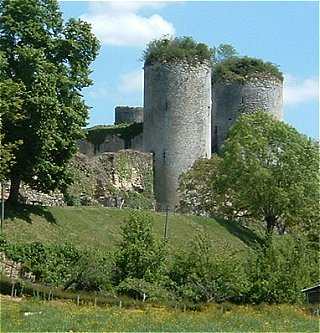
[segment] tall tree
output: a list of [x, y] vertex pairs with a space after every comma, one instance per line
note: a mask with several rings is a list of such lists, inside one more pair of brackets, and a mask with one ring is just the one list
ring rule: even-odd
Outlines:
[[[71, 19], [64, 24], [57, 0], [0, 0], [0, 49], [3, 53], [7, 68], [2, 78], [2, 84], [6, 84], [9, 80], [20, 87], [19, 97], [23, 97], [21, 109], [23, 117], [14, 118], [10, 117], [3, 119], [4, 142], [9, 143], [22, 140], [15, 153], [15, 163], [10, 169], [11, 186], [9, 200], [14, 202], [18, 200], [19, 189], [21, 181], [28, 183], [31, 187], [47, 192], [56, 188], [64, 189], [71, 181], [71, 176], [68, 171], [67, 163], [76, 151], [76, 141], [82, 137], [82, 128], [86, 123], [88, 108], [85, 104], [81, 94], [82, 89], [92, 84], [89, 78], [90, 70], [89, 66], [98, 54], [99, 42], [91, 32], [91, 28], [89, 24], [80, 20]], [[9, 114], [13, 114], [15, 107], [13, 103]]]
[[11, 121], [21, 119], [22, 115], [21, 111], [22, 101], [22, 96], [24, 92], [23, 86], [19, 84], [14, 82], [10, 79], [5, 79], [5, 75], [7, 68], [7, 63], [4, 57], [4, 53], [0, 51], [0, 180], [1, 182], [8, 177], [8, 173], [10, 169], [14, 162], [14, 155], [13, 153], [16, 146], [21, 142], [17, 141], [18, 142], [5, 143], [5, 137], [2, 128], [3, 128], [2, 123], [10, 119]]
[[[275, 120], [263, 111], [252, 114], [241, 115], [231, 130], [223, 148], [220, 161], [215, 157], [203, 165], [197, 163], [194, 170], [188, 171], [180, 188], [186, 192], [185, 182], [189, 186], [187, 193], [184, 193], [182, 202], [185, 208], [187, 202], [197, 201], [201, 213], [218, 214], [234, 219], [239, 218], [251, 219], [264, 222], [267, 231], [271, 233], [276, 226], [282, 233], [285, 229], [303, 228], [304, 230], [317, 228], [318, 224], [319, 196], [319, 145], [283, 122]], [[200, 197], [195, 197], [195, 190]], [[186, 182], [189, 177], [194, 179]], [[206, 183], [202, 182], [206, 177]], [[212, 169], [216, 170], [209, 173]]]

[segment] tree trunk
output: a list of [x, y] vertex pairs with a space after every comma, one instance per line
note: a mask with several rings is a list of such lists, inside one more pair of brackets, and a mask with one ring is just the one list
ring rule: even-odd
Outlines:
[[276, 224], [276, 218], [273, 216], [266, 216], [265, 219], [267, 226], [267, 233], [271, 235]]
[[18, 203], [19, 196], [19, 192], [21, 181], [22, 180], [18, 177], [12, 177], [11, 179], [11, 183], [9, 196], [7, 202], [13, 204]]

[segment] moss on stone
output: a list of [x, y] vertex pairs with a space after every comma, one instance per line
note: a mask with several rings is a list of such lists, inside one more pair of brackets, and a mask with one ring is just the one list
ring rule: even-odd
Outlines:
[[126, 141], [130, 140], [142, 133], [143, 129], [143, 123], [133, 123], [131, 124], [108, 125], [102, 126], [97, 126], [87, 129], [86, 130], [86, 136], [87, 140], [96, 146], [98, 146], [104, 142], [107, 136], [112, 135], [116, 135]]
[[233, 57], [221, 62], [214, 65], [212, 73], [212, 78], [213, 82], [237, 82], [244, 83], [248, 81], [253, 78], [275, 77], [281, 81], [283, 81], [283, 75], [276, 65], [269, 62], [264, 62], [263, 60], [254, 58], [246, 57]]

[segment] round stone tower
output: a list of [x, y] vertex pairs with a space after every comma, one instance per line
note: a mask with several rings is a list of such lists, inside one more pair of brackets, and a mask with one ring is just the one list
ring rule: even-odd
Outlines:
[[273, 114], [277, 120], [282, 119], [283, 89], [283, 81], [279, 74], [265, 73], [260, 73], [256, 72], [247, 76], [245, 80], [239, 81], [234, 81], [221, 78], [216, 81], [213, 78], [212, 85], [212, 124], [211, 128], [212, 138], [212, 152], [217, 152], [220, 148], [227, 136], [229, 130], [241, 113], [249, 113], [259, 111], [264, 111]]
[[121, 106], [117, 106], [115, 109], [115, 124], [126, 123], [142, 123], [143, 121], [143, 108], [141, 107], [135, 107]]
[[154, 153], [154, 187], [157, 204], [160, 209], [174, 209], [177, 203], [177, 189], [180, 175], [191, 167], [198, 158], [209, 158], [211, 153], [211, 66], [206, 63], [190, 64], [184, 61], [174, 61], [176, 62], [156, 63], [145, 65], [144, 70], [144, 131], [143, 135], [144, 151]]

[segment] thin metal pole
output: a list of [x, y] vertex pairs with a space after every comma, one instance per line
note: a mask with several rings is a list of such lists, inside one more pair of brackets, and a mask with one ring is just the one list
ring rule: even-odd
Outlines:
[[167, 205], [166, 210], [166, 214], [165, 223], [164, 238], [167, 239], [168, 227], [168, 215], [169, 209]]
[[1, 185], [1, 234], [3, 231], [4, 215], [4, 183], [2, 180]]

